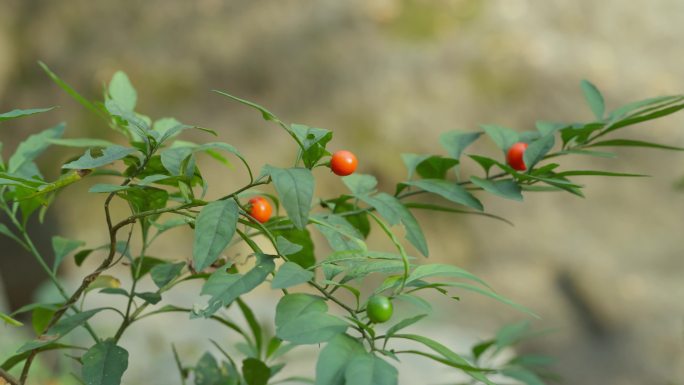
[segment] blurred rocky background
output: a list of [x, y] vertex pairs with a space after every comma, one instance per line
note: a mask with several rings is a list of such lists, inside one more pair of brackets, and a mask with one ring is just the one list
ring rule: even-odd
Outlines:
[[[45, 76], [36, 63], [40, 59], [85, 95], [97, 100], [115, 69], [127, 71], [139, 93], [139, 110], [154, 117], [170, 116], [219, 131], [221, 140], [234, 144], [252, 161], [289, 162], [294, 149], [278, 128], [260, 120], [257, 113], [210, 92], [219, 88], [266, 106], [285, 120], [335, 130], [333, 149], [352, 148], [361, 158], [360, 172], [376, 174], [385, 189], [405, 175], [399, 152], [439, 153], [438, 135], [450, 129], [476, 130], [481, 122], [530, 130], [537, 119], [569, 122], [592, 118], [578, 87], [581, 78], [591, 79], [603, 91], [609, 108], [642, 98], [684, 92], [684, 2], [676, 0], [533, 1], [527, 0], [299, 0], [91, 1], [0, 0], [0, 111], [59, 105], [58, 111], [2, 126], [5, 159], [24, 136], [64, 120], [68, 121], [67, 137], [112, 135], [102, 123], [74, 102]], [[522, 350], [557, 357], [555, 368], [566, 384], [669, 385], [684, 384], [684, 195], [673, 187], [684, 174], [684, 157], [681, 153], [622, 149], [617, 160], [563, 158], [564, 166], [651, 174], [651, 179], [587, 179], [586, 200], [567, 194], [528, 194], [523, 204], [485, 196], [487, 209], [516, 223], [514, 228], [485, 218], [418, 214], [432, 248], [431, 262], [450, 261], [475, 272], [501, 292], [542, 315], [533, 327], [553, 331], [526, 344]], [[123, 343], [136, 359], [125, 383], [167, 384], [178, 383], [168, 342], [173, 340], [190, 364], [208, 347], [207, 326], [178, 315], [139, 325]], [[461, 302], [439, 302], [428, 333], [458, 350], [494, 333], [498, 327], [526, 317], [490, 300], [466, 294]], [[80, 186], [61, 196], [48, 218], [47, 228], [35, 231], [47, 246], [53, 232], [98, 244], [106, 241], [99, 200]], [[0, 296], [0, 306], [13, 309], [33, 299], [42, 277], [28, 256], [3, 238], [0, 268], [5, 294]], [[626, 136], [684, 146], [684, 113], [658, 122], [627, 129]], [[401, 368], [404, 384], [455, 382], [450, 370], [408, 360]], [[179, 234], [157, 248], [157, 255], [171, 259], [188, 257], [190, 234]], [[0, 325], [0, 361], [26, 336]], [[210, 165], [215, 188], [239, 183], [239, 173]], [[57, 176], [56, 164], [79, 151], [65, 151], [42, 158], [46, 175]], [[263, 305], [257, 313], [270, 318], [275, 301], [265, 290], [251, 297]], [[67, 265], [61, 274], [73, 287], [84, 272]], [[332, 177], [318, 188], [326, 196], [344, 187]], [[470, 150], [499, 156], [486, 139]], [[304, 353], [291, 361], [305, 374], [312, 373], [312, 361], [297, 361]], [[212, 339], [231, 341], [221, 329], [214, 329]], [[190, 289], [177, 300], [192, 298], [198, 291]], [[69, 359], [59, 363], [68, 373]]]

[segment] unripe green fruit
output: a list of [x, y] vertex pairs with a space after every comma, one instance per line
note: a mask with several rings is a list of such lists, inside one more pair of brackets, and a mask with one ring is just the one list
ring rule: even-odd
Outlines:
[[387, 321], [391, 318], [393, 311], [393, 306], [389, 298], [381, 295], [375, 295], [370, 297], [368, 301], [366, 311], [369, 318], [371, 322], [376, 323], [382, 323]]

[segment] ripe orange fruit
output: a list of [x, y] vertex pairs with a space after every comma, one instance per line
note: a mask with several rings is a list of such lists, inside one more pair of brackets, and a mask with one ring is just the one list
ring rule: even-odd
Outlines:
[[330, 161], [330, 167], [333, 173], [340, 176], [344, 176], [352, 174], [356, 170], [358, 162], [356, 157], [351, 151], [342, 150], [334, 153]]
[[270, 219], [272, 212], [272, 206], [268, 200], [261, 196], [257, 196], [249, 200], [250, 210], [249, 214], [255, 219], [261, 223], [265, 223]]
[[528, 146], [528, 144], [524, 142], [517, 142], [510, 147], [507, 153], [507, 158], [506, 158], [508, 165], [514, 169], [519, 171], [523, 171], [527, 169], [523, 157], [524, 153]]

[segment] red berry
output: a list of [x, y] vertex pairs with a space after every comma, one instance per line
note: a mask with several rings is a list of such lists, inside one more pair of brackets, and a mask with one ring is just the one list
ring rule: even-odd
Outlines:
[[261, 223], [265, 223], [270, 219], [272, 212], [272, 207], [269, 201], [263, 197], [257, 196], [249, 200], [250, 208], [250, 215], [255, 219]]
[[344, 176], [352, 174], [356, 170], [358, 162], [356, 157], [351, 151], [342, 150], [334, 153], [330, 161], [330, 167], [333, 173], [340, 176]]
[[507, 153], [507, 158], [506, 158], [508, 165], [514, 169], [519, 171], [523, 171], [527, 169], [523, 157], [524, 153], [528, 146], [528, 144], [524, 142], [517, 142], [510, 147]]

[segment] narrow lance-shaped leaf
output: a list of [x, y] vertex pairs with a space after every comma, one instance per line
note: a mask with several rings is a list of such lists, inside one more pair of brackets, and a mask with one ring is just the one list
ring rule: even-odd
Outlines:
[[63, 165], [62, 168], [67, 169], [91, 169], [105, 166], [136, 152], [138, 150], [117, 145], [104, 148], [100, 157], [93, 157], [90, 149], [85, 154], [77, 160]]
[[11, 111], [4, 113], [0, 114], [0, 122], [7, 120], [15, 119], [23, 117], [41, 113], [51, 111], [56, 107], [50, 107], [48, 108], [24, 109], [15, 109]]

